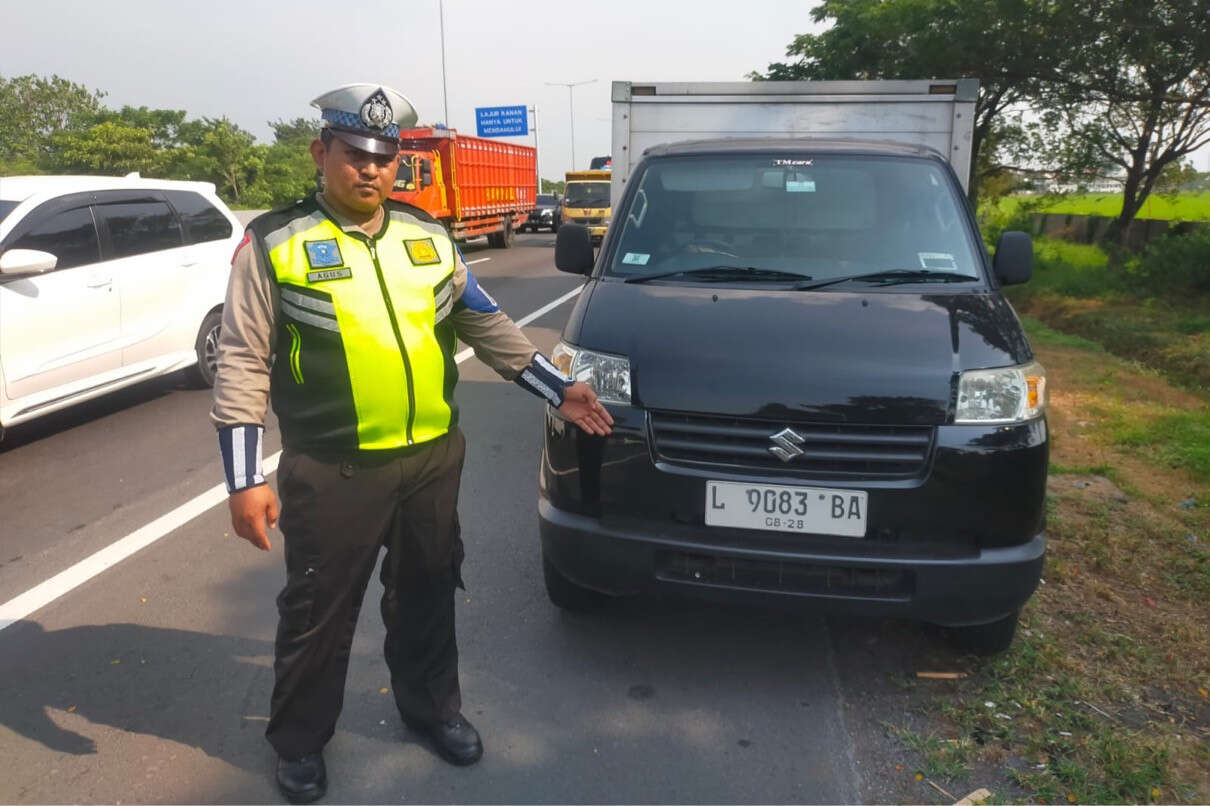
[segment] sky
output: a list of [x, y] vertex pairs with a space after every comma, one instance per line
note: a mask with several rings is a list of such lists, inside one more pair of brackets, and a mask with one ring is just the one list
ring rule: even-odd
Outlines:
[[[164, 0], [39, 0], [4, 4], [0, 75], [55, 74], [106, 93], [107, 106], [135, 105], [186, 110], [190, 117], [225, 116], [266, 142], [273, 137], [267, 121], [319, 116], [309, 101], [328, 90], [353, 81], [379, 83], [398, 89], [414, 103], [424, 124], [443, 120], [441, 33], [438, 0], [254, 0], [181, 3]], [[810, 19], [811, 0], [749, 0], [741, 4], [702, 0], [631, 0], [504, 3], [481, 0], [444, 0], [445, 74], [449, 126], [474, 134], [476, 106], [535, 106], [541, 176], [555, 180], [572, 167], [569, 89], [546, 84], [594, 81], [574, 89], [575, 169], [586, 169], [591, 156], [610, 154], [611, 81], [742, 81], [747, 73], [783, 59], [793, 36], [820, 29]], [[534, 136], [507, 140], [533, 145]]]

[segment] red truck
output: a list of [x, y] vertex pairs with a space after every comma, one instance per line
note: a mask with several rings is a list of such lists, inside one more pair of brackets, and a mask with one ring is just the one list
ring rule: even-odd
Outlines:
[[401, 159], [391, 198], [422, 208], [443, 224], [456, 242], [486, 235], [492, 248], [508, 248], [513, 245], [515, 233], [525, 222], [536, 201], [536, 148], [460, 134], [454, 129], [420, 128], [400, 131]]

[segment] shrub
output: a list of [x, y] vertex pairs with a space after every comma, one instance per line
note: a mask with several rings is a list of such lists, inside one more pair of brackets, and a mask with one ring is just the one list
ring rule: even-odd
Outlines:
[[1127, 264], [1126, 269], [1130, 284], [1144, 293], [1170, 297], [1187, 297], [1210, 293], [1210, 228], [1202, 228], [1188, 234], [1166, 236], [1150, 243], [1140, 256]]

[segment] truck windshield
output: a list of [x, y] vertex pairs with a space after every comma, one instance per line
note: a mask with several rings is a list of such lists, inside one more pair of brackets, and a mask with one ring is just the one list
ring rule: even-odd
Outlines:
[[[941, 165], [931, 159], [870, 156], [765, 155], [667, 157], [651, 161], [638, 179], [607, 274], [631, 279], [651, 274], [667, 274], [669, 282], [703, 282], [700, 268], [738, 267], [748, 272], [754, 282], [762, 274], [792, 283], [795, 275], [818, 281], [851, 277], [851, 282], [882, 282], [864, 275], [908, 269], [923, 282], [949, 272], [954, 280], [973, 281], [981, 277], [978, 247], [963, 210], [958, 188]], [[843, 289], [844, 282], [827, 286]]]
[[400, 161], [395, 180], [395, 187], [399, 188], [403, 186], [414, 182], [412, 167], [410, 160], [406, 157]]
[[572, 182], [567, 184], [563, 203], [564, 207], [577, 208], [606, 208], [610, 206], [610, 182]]

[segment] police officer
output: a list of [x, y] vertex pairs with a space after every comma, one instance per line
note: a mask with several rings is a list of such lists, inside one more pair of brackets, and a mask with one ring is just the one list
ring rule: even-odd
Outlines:
[[322, 749], [332, 735], [340, 711], [352, 638], [365, 589], [382, 547], [384, 646], [396, 706], [407, 725], [428, 734], [439, 754], [456, 765], [473, 764], [483, 754], [480, 736], [461, 713], [453, 600], [463, 555], [456, 508], [465, 446], [453, 393], [458, 374], [453, 352], [459, 337], [491, 368], [542, 398], [589, 434], [608, 434], [612, 420], [588, 386], [567, 379], [539, 352], [478, 284], [441, 225], [417, 208], [387, 200], [398, 168], [399, 128], [416, 125], [417, 113], [404, 95], [376, 84], [352, 84], [315, 99], [325, 124], [310, 150], [323, 182], [322, 192], [252, 221], [234, 257], [223, 318], [212, 419], [217, 426], [234, 530], [263, 551], [271, 548], [266, 530], [278, 521], [278, 502], [265, 482], [261, 449], [267, 403], [272, 400], [284, 446], [278, 475], [287, 580], [277, 599], [279, 622], [275, 646], [275, 681], [266, 736], [278, 754], [277, 783], [291, 802], [310, 802], [327, 791]]

